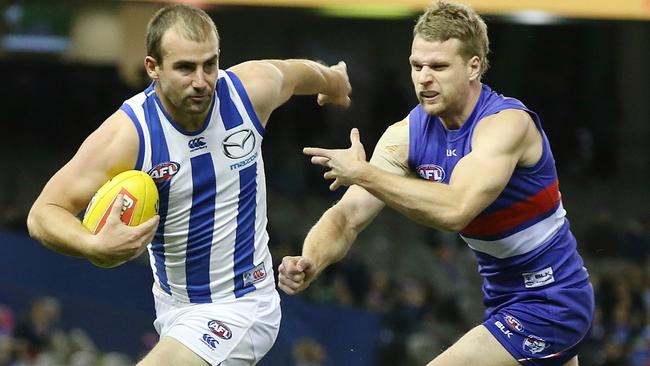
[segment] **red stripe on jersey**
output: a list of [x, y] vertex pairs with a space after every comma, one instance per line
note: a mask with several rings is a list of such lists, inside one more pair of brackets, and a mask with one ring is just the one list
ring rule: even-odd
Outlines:
[[489, 236], [493, 236], [511, 229], [527, 221], [547, 212], [557, 205], [560, 200], [560, 196], [558, 179], [541, 191], [529, 197], [510, 206], [476, 218], [466, 227], [460, 233], [472, 237]]

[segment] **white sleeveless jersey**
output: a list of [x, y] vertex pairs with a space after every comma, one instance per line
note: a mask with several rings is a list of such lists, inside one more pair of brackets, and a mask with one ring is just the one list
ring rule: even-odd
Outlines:
[[156, 183], [160, 198], [159, 214], [160, 222], [152, 243], [148, 246], [154, 279], [161, 289], [182, 303], [208, 303], [240, 297], [248, 293], [265, 294], [275, 291], [271, 256], [268, 247], [265, 180], [261, 146], [264, 130], [240, 81], [233, 73], [220, 70], [215, 95], [207, 118], [200, 130], [189, 133], [174, 122], [165, 110], [152, 85], [143, 92], [126, 101], [121, 108], [133, 121], [138, 131], [140, 143], [139, 154], [135, 168], [149, 173]]

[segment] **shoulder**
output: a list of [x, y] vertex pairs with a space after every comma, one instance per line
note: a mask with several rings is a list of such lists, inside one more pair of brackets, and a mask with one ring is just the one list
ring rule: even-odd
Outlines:
[[257, 82], [268, 82], [268, 80], [281, 79], [282, 75], [279, 69], [274, 63], [261, 60], [251, 60], [238, 64], [227, 69], [229, 71], [235, 74], [245, 85], [250, 84], [257, 84]]
[[529, 140], [528, 138], [536, 129], [534, 122], [529, 114], [525, 110], [515, 109], [506, 109], [496, 113], [485, 117], [478, 122], [474, 130], [472, 137], [472, 142], [473, 148], [477, 148], [489, 146], [494, 149], [504, 151], [510, 151], [520, 149]]
[[385, 142], [389, 143], [393, 143], [408, 144], [409, 130], [409, 119], [408, 117], [392, 124], [387, 128], [381, 138]]
[[238, 77], [242, 84], [251, 102], [256, 114], [264, 127], [271, 113], [279, 104], [283, 92], [284, 80], [284, 75], [275, 63], [267, 60], [258, 60], [254, 61], [248, 61], [234, 66], [228, 69]]
[[140, 143], [137, 129], [133, 120], [125, 111], [120, 109], [106, 119], [93, 134], [90, 135], [87, 141], [93, 148], [105, 150], [105, 154], [112, 156], [115, 161], [120, 165], [132, 166], [138, 153]]
[[475, 130], [475, 134], [484, 132], [497, 131], [504, 133], [512, 132], [514, 134], [523, 134], [529, 128], [534, 125], [534, 123], [529, 113], [524, 110], [518, 109], [506, 109], [485, 117], [478, 121]]
[[376, 147], [370, 160], [371, 164], [390, 172], [401, 175], [408, 175], [409, 141], [409, 124], [408, 117], [393, 124], [388, 127], [377, 143]]

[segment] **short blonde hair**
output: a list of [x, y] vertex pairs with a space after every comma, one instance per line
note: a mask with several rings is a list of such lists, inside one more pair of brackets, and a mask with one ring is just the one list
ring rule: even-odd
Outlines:
[[414, 36], [419, 36], [427, 41], [434, 42], [438, 41], [443, 42], [452, 38], [458, 39], [462, 43], [460, 51], [461, 56], [467, 61], [474, 56], [478, 56], [481, 61], [481, 76], [486, 72], [489, 67], [489, 62], [487, 58], [489, 51], [489, 41], [487, 31], [487, 26], [483, 20], [470, 6], [442, 1], [438, 1], [427, 9], [418, 19], [413, 31]]
[[197, 41], [201, 41], [206, 40], [212, 31], [219, 40], [219, 36], [216, 25], [207, 13], [200, 9], [192, 6], [181, 4], [177, 4], [164, 7], [157, 12], [150, 20], [148, 26], [146, 36], [147, 55], [152, 57], [162, 64], [162, 56], [161, 41], [164, 34], [169, 28], [176, 26], [180, 31], [182, 36], [188, 40]]

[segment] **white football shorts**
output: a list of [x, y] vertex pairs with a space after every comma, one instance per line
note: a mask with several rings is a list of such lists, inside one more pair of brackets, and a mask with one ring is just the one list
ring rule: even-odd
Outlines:
[[166, 336], [176, 339], [212, 365], [231, 366], [255, 365], [272, 348], [278, 334], [281, 318], [280, 297], [275, 289], [271, 294], [262, 296], [246, 296], [223, 303], [189, 304], [180, 303], [154, 285], [153, 292], [157, 318], [154, 322], [154, 327], [161, 337]]

